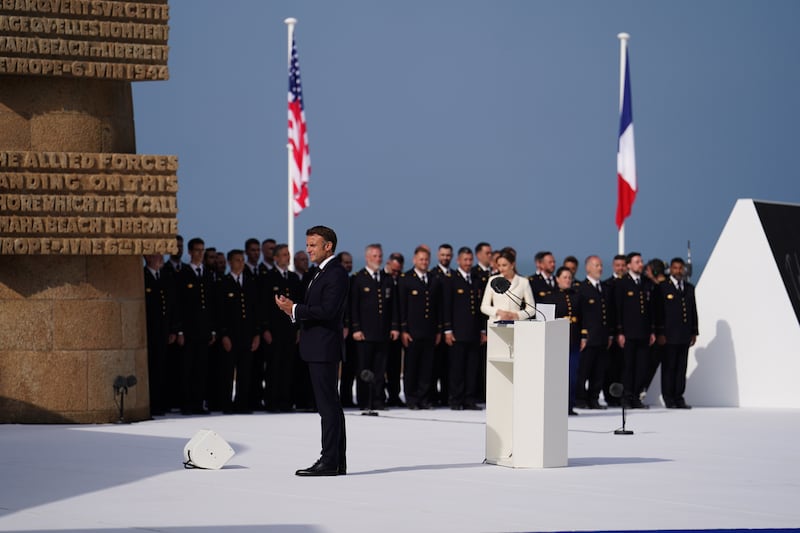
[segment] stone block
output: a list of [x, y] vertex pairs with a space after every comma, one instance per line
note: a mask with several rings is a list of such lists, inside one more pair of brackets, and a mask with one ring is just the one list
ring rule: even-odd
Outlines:
[[[49, 350], [53, 348], [53, 326], [54, 322], [53, 303], [46, 301], [18, 300], [0, 300], [0, 348], [0, 352], [20, 350], [29, 351]], [[0, 366], [5, 372], [5, 367]]]
[[112, 301], [98, 300], [64, 300], [53, 302], [53, 316], [54, 324], [53, 345], [56, 350], [112, 350], [121, 348], [122, 335], [120, 303]]
[[107, 297], [112, 297], [122, 299], [142, 299], [144, 295], [143, 259], [139, 256], [86, 256], [87, 266], [87, 280], [97, 291]]
[[138, 300], [126, 300], [121, 302], [122, 332], [122, 342], [121, 347], [127, 349], [146, 349], [146, 322], [145, 303], [143, 298]]
[[[47, 411], [61, 412], [86, 410], [87, 404], [87, 356], [85, 352], [68, 352], [0, 351], [0, 367], [3, 371], [0, 375], [0, 397], [10, 398]], [[5, 421], [6, 414], [0, 411], [0, 422]]]
[[[118, 409], [119, 396], [115, 396], [113, 385], [117, 376], [127, 377], [133, 374], [139, 380], [136, 367], [136, 350], [109, 350], [107, 351], [96, 351], [87, 353], [87, 369], [88, 411], [102, 411], [110, 409]], [[134, 407], [136, 403], [138, 383], [129, 389], [125, 401], [126, 406]]]

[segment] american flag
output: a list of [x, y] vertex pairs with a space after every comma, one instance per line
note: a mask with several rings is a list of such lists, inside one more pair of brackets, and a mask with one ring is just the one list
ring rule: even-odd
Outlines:
[[293, 210], [295, 217], [305, 208], [309, 206], [308, 189], [308, 183], [311, 172], [306, 119], [305, 118], [300, 72], [297, 50], [294, 39], [292, 39], [291, 58], [289, 69], [288, 111], [288, 141], [291, 147], [291, 159], [290, 172], [293, 190]]

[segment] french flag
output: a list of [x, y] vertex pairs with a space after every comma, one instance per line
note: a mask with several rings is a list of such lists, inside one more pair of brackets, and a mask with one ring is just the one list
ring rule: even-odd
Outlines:
[[621, 229], [626, 218], [630, 215], [638, 188], [637, 183], [634, 144], [634, 134], [632, 113], [630, 80], [628, 54], [625, 49], [624, 86], [621, 107], [620, 128], [619, 132], [617, 160], [618, 200], [616, 216], [616, 226]]

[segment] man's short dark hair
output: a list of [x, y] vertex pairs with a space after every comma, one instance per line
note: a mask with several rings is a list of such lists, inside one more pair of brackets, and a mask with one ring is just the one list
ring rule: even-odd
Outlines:
[[396, 261], [402, 264], [405, 262], [403, 254], [398, 252], [394, 252], [390, 254], [389, 259], [391, 261]]
[[468, 254], [472, 255], [472, 250], [468, 247], [464, 246], [464, 247], [459, 248], [457, 256], [458, 255], [465, 254], [469, 253]]
[[641, 257], [641, 253], [637, 252], [629, 252], [626, 257], [625, 255], [626, 264], [630, 264], [630, 263], [634, 257]]
[[250, 247], [250, 245], [254, 244], [260, 247], [260, 243], [258, 239], [254, 238], [250, 238], [246, 240], [245, 245], [245, 250]]
[[671, 265], [677, 263], [685, 266], [685, 261], [680, 257], [674, 257], [670, 262]]
[[414, 251], [414, 255], [418, 254], [420, 252], [424, 252], [430, 256], [430, 249], [425, 245], [420, 245], [416, 247]]
[[491, 248], [491, 245], [487, 242], [479, 242], [475, 247], [474, 252], [475, 250], [475, 254], [478, 254], [483, 248], [487, 247]]
[[625, 255], [623, 254], [616, 254], [613, 259], [614, 261], [619, 260], [625, 260], [627, 263], [627, 259]]
[[565, 264], [569, 262], [573, 263], [577, 265], [579, 264], [579, 263], [578, 259], [574, 256], [573, 255], [569, 255], [563, 259], [563, 263]]
[[571, 273], [572, 274], [571, 270], [568, 267], [564, 266], [560, 266], [556, 271], [555, 276], [556, 278], [560, 277], [561, 274], [566, 271]]
[[335, 253], [336, 248], [337, 244], [337, 238], [336, 234], [334, 230], [325, 226], [320, 225], [309, 228], [306, 232], [306, 236], [316, 235], [321, 237], [324, 241], [332, 243], [332, 247], [331, 252]]
[[538, 262], [542, 261], [545, 257], [549, 255], [554, 255], [549, 251], [540, 251], [535, 254], [534, 258], [536, 262]]
[[352, 257], [352, 256], [349, 252], [345, 251], [342, 251], [337, 254], [336, 254], [335, 258], [340, 261], [341, 261], [344, 255], [348, 256]]
[[288, 250], [288, 244], [284, 243], [279, 243], [281, 244], [276, 244], [274, 251], [274, 254], [277, 255], [282, 249], [287, 248]]
[[276, 244], [276, 240], [272, 238], [265, 238], [261, 243], [262, 246], [267, 243], [269, 243]]
[[241, 255], [243, 258], [245, 254], [244, 250], [238, 249], [231, 249], [227, 254], [227, 260], [230, 261], [233, 257], [237, 255]]
[[649, 261], [647, 265], [650, 269], [653, 276], [657, 276], [664, 275], [666, 267], [663, 261], [657, 258], [654, 258]]
[[453, 249], [452, 245], [451, 245], [447, 243], [444, 243], [439, 245], [438, 249], [446, 249], [451, 251], [451, 253]]
[[187, 249], [190, 251], [197, 245], [205, 245], [204, 240], [198, 237], [196, 237], [191, 239], [190, 240], [187, 245]]

